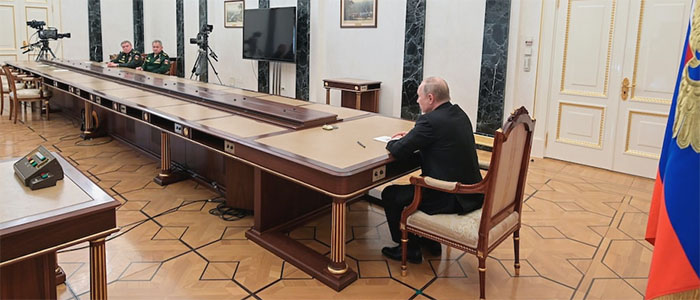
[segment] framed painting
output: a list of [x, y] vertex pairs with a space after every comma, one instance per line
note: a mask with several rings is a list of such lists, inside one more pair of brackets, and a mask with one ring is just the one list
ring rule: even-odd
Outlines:
[[377, 28], [377, 0], [341, 0], [341, 28]]
[[225, 22], [224, 26], [228, 28], [243, 28], [244, 8], [244, 0], [229, 0], [224, 2], [224, 11], [225, 15], [224, 22]]

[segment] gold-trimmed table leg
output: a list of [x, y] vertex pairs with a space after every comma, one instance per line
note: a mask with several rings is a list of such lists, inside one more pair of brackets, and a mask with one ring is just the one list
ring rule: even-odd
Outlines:
[[93, 240], [89, 242], [90, 246], [90, 298], [94, 300], [97, 299], [107, 299], [107, 282], [106, 261], [105, 238], [98, 238], [100, 239]]
[[82, 131], [81, 136], [81, 138], [85, 139], [89, 139], [94, 137], [93, 127], [94, 127], [92, 116], [92, 109], [93, 111], [92, 103], [85, 101], [84, 112], [84, 123], [85, 121], [83, 133]]
[[330, 262], [327, 268], [330, 273], [335, 275], [344, 274], [349, 269], [345, 261], [345, 228], [346, 206], [345, 201], [338, 199], [334, 199], [331, 209], [331, 215], [332, 219], [331, 228], [331, 245]]
[[181, 171], [173, 171], [171, 163], [170, 136], [167, 132], [163, 131], [161, 133], [161, 170], [159, 174], [154, 178], [154, 182], [162, 186], [170, 184], [181, 181], [187, 178], [186, 174]]

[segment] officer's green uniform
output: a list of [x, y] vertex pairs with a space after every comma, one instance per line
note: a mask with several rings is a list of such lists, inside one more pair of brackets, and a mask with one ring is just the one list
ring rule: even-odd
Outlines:
[[146, 58], [141, 68], [145, 71], [163, 74], [167, 74], [170, 69], [170, 65], [169, 56], [164, 52], [162, 51], [158, 54], [150, 53]]
[[110, 62], [118, 64], [119, 67], [135, 68], [141, 66], [143, 62], [141, 55], [138, 51], [132, 50], [128, 53], [120, 52], [118, 56]]

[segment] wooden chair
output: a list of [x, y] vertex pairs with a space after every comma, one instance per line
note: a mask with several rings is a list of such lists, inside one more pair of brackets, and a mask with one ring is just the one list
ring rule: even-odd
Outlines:
[[[7, 96], [10, 110], [9, 118], [11, 121], [13, 109], [13, 101], [9, 100], [10, 89], [9, 84], [9, 80], [5, 73], [4, 68], [0, 67], [0, 117], [4, 111], [4, 104], [5, 96]], [[18, 89], [23, 89], [25, 85], [20, 85], [15, 87]]]
[[[46, 113], [47, 121], [49, 118], [49, 103], [50, 91], [44, 91], [42, 85], [42, 79], [40, 78], [27, 76], [25, 77], [16, 77], [12, 72], [9, 66], [3, 66], [4, 72], [7, 77], [10, 90], [9, 97], [12, 103], [11, 105], [14, 109], [11, 110], [11, 115], [13, 111], [15, 119], [13, 123], [16, 123], [19, 116], [19, 102], [40, 102], [40, 110], [45, 104], [46, 108]], [[34, 83], [35, 88], [18, 89], [16, 83], [19, 81], [23, 81], [27, 83]]]
[[[480, 299], [485, 299], [485, 283], [486, 259], [491, 251], [512, 234], [514, 242], [514, 258], [515, 275], [519, 276], [519, 230], [521, 226], [521, 215], [524, 189], [529, 162], [531, 144], [535, 123], [530, 117], [526, 109], [522, 107], [513, 112], [502, 129], [495, 133], [493, 150], [488, 173], [481, 182], [474, 184], [463, 184], [456, 182], [447, 182], [428, 177], [411, 177], [410, 182], [415, 186], [414, 201], [403, 210], [400, 225], [402, 232], [402, 276], [406, 274], [407, 269], [406, 265], [407, 245], [409, 232], [476, 255], [479, 262]], [[484, 203], [482, 208], [465, 215], [429, 215], [417, 210], [422, 198], [422, 187], [450, 193], [468, 194], [477, 193], [484, 193]]]
[[178, 58], [176, 57], [170, 57], [170, 67], [169, 71], [167, 75], [173, 76], [177, 76], [177, 70]]

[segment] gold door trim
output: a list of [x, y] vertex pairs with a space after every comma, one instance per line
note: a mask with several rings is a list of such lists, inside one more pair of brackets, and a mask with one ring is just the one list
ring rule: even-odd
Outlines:
[[573, 0], [568, 1], [565, 31], [565, 36], [562, 66], [562, 72], [560, 86], [560, 93], [563, 94], [592, 97], [596, 97], [607, 98], [609, 78], [609, 73], [611, 57], [612, 43], [613, 36], [615, 25], [616, 0], [613, 0], [611, 6], [611, 12], [607, 50], [606, 63], [604, 78], [603, 93], [571, 90], [566, 90], [564, 86], [565, 85], [566, 67], [568, 46], [570, 26], [571, 10], [571, 4]]
[[642, 30], [645, 8], [646, 0], [640, 0], [640, 9], [638, 26], [637, 31], [636, 46], [634, 59], [633, 72], [632, 83], [630, 95], [630, 101], [652, 103], [671, 105], [671, 100], [662, 98], [646, 97], [636, 97], [635, 92], [637, 83], [638, 73], [638, 68], [639, 54], [641, 46], [641, 42]]
[[[559, 103], [557, 121], [555, 140], [559, 142], [581, 146], [596, 149], [602, 149], [603, 137], [604, 132], [605, 112], [605, 107], [600, 106], [588, 105], [576, 103], [566, 102], [560, 101]], [[598, 135], [599, 140], [598, 143], [594, 143], [578, 141], [560, 137], [561, 118], [562, 114], [562, 109], [564, 105], [579, 107], [596, 109], [600, 111], [601, 119], [600, 117], [599, 136]]]
[[635, 150], [631, 150], [629, 147], [632, 116], [634, 114], [646, 116], [660, 117], [664, 118], [668, 118], [668, 114], [654, 113], [643, 111], [633, 110], [629, 110], [627, 118], [628, 118], [626, 132], [624, 153], [627, 154], [643, 157], [657, 160], [660, 159], [660, 154], [656, 154], [652, 153]]
[[536, 118], [537, 98], [537, 91], [539, 75], [540, 75], [539, 70], [541, 54], [542, 37], [542, 33], [544, 18], [544, 12], [545, 0], [542, 0], [540, 6], [541, 4], [540, 15], [540, 20], [538, 37], [537, 41], [538, 45], [537, 54], [537, 59], [535, 76], [533, 96], [532, 116]]
[[14, 61], [17, 61], [17, 54], [0, 54], [0, 57], [7, 56], [9, 57], [10, 56], [14, 57]]
[[8, 7], [12, 9], [12, 21], [13, 33], [14, 37], [13, 42], [14, 47], [12, 48], [0, 48], [0, 51], [16, 51], [17, 49], [17, 40], [16, 33], [17, 31], [16, 26], [15, 5], [3, 4], [0, 7]]
[[[42, 6], [25, 6], [25, 21], [31, 21], [28, 16], [28, 9], [41, 9], [45, 11], [45, 18], [46, 26], [51, 26], [50, 22], [49, 21], [49, 11], [48, 7]], [[26, 28], [26, 42], [31, 43], [30, 39], [30, 35], [29, 31], [30, 27], [28, 25]]]

